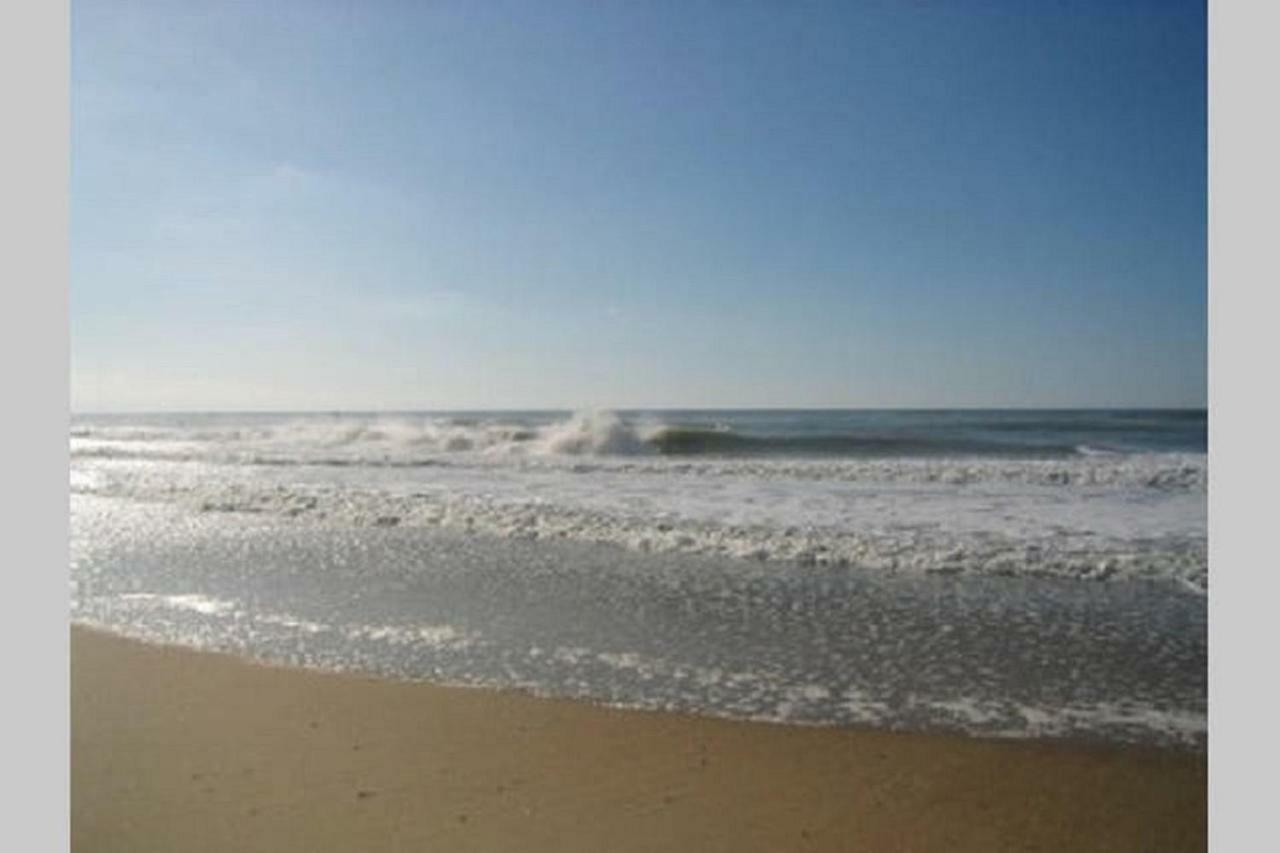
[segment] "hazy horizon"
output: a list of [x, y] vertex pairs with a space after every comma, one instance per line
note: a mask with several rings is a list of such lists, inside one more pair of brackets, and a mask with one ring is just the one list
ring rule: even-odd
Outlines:
[[724, 412], [754, 413], [761, 412], [965, 412], [1207, 412], [1208, 406], [1080, 406], [1074, 407], [1052, 406], [952, 406], [948, 407], [914, 406], [885, 407], [869, 406], [683, 406], [629, 406], [615, 407], [469, 408], [270, 409], [152, 409], [71, 410], [72, 417], [112, 416], [253, 415], [371, 415], [375, 416], [456, 414], [559, 414], [606, 413], [629, 414], [699, 412], [711, 413]]
[[997, 1], [963, 9], [869, 3], [790, 6], [517, 4], [123, 3], [76, 0], [72, 7], [71, 409], [74, 413], [766, 409], [1206, 408], [1205, 8], [1202, 2], [1081, 3], [1066, 9]]

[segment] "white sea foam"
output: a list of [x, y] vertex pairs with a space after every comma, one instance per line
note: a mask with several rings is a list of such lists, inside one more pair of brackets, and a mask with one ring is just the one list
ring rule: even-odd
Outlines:
[[662, 441], [700, 441], [733, 431], [731, 425], [710, 422], [694, 430], [603, 411], [561, 419], [477, 416], [291, 418], [255, 424], [202, 421], [197, 425], [90, 425], [72, 430], [72, 492], [175, 503], [200, 512], [246, 512], [323, 524], [442, 527], [503, 537], [577, 540], [643, 551], [713, 554], [746, 559], [820, 565], [855, 565], [873, 569], [999, 575], [1049, 575], [1094, 580], [1137, 577], [1164, 579], [1200, 593], [1207, 587], [1206, 456], [1192, 453], [1121, 453], [1087, 444], [1062, 459], [969, 456], [779, 457], [662, 455], [656, 451]]
[[474, 642], [474, 635], [447, 624], [431, 624], [427, 625], [368, 625], [348, 626], [343, 631], [349, 639], [379, 641], [398, 646], [423, 645], [435, 648], [451, 647], [456, 648], [464, 647]]
[[1197, 711], [1162, 709], [1147, 703], [1127, 701], [1123, 702], [1102, 702], [1089, 705], [1069, 705], [1062, 707], [1017, 705], [1015, 709], [1021, 724], [998, 733], [1006, 737], [1061, 737], [1076, 731], [1094, 731], [1110, 729], [1130, 730], [1158, 734], [1163, 740], [1192, 745], [1202, 741], [1207, 731], [1207, 714]]
[[153, 471], [149, 466], [107, 464], [83, 492], [180, 503], [200, 512], [250, 512], [314, 523], [365, 526], [432, 526], [523, 539], [564, 539], [615, 545], [638, 551], [716, 554], [739, 558], [821, 565], [854, 565], [872, 569], [1000, 575], [1051, 575], [1093, 580], [1134, 577], [1162, 578], [1202, 592], [1207, 586], [1207, 536], [1203, 494], [1193, 490], [1156, 490], [1127, 487], [1077, 487], [985, 481], [981, 483], [852, 482], [737, 476], [702, 477], [659, 470], [649, 472], [597, 470], [587, 477], [562, 468], [456, 468], [433, 470], [429, 477], [370, 479], [364, 475], [351, 487], [318, 475], [305, 482], [258, 477], [241, 471], [219, 479], [205, 469]]
[[[1194, 746], [1202, 742], [1207, 731], [1207, 716], [1203, 711], [1159, 708], [1149, 703], [1132, 701], [1110, 701], [1056, 705], [1031, 705], [961, 696], [949, 699], [917, 699], [910, 703], [914, 711], [948, 719], [963, 730], [1008, 738], [1058, 738], [1086, 732], [1120, 737], [1140, 733], [1148, 737], [1154, 736], [1162, 742]], [[880, 707], [872, 722], [882, 722], [889, 717], [887, 708]]]
[[206, 615], [225, 615], [237, 611], [236, 602], [194, 594], [167, 595], [147, 593], [132, 593], [119, 596], [123, 601], [137, 602], [200, 613]]
[[277, 613], [255, 614], [256, 621], [265, 624], [278, 626], [296, 630], [309, 634], [319, 634], [329, 632], [333, 630], [329, 625], [290, 615]]

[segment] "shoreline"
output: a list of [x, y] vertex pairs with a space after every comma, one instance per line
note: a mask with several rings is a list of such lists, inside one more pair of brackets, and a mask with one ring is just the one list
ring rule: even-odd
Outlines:
[[509, 694], [537, 701], [562, 702], [604, 710], [787, 728], [822, 729], [862, 733], [951, 738], [996, 743], [1026, 743], [1057, 744], [1067, 748], [1184, 753], [1193, 756], [1207, 756], [1207, 731], [1200, 738], [1168, 739], [1156, 741], [1106, 737], [1094, 734], [1064, 733], [1034, 734], [1008, 730], [992, 732], [934, 725], [920, 727], [881, 725], [865, 721], [843, 722], [778, 717], [766, 714], [752, 716], [711, 708], [687, 709], [546, 692], [527, 685], [471, 682], [463, 678], [404, 675], [395, 672], [295, 662], [217, 647], [203, 648], [188, 645], [182, 640], [164, 639], [133, 633], [112, 626], [72, 621], [70, 630], [146, 646], [203, 656], [208, 655], [259, 668], [288, 673], [304, 673], [358, 680], [423, 686], [451, 691], [479, 691], [494, 694]]
[[1204, 850], [1207, 836], [1207, 757], [1204, 752], [1053, 740], [981, 739], [957, 735], [787, 725], [602, 706], [517, 692], [400, 681], [266, 665], [217, 653], [148, 644], [82, 626], [71, 626], [71, 831], [74, 850], [668, 850]]

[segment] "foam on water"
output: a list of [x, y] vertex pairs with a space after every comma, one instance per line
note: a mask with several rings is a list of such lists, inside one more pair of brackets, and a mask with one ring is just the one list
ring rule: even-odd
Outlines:
[[[267, 661], [475, 686], [512, 687], [629, 707], [664, 708], [794, 724], [856, 724], [899, 729], [939, 728], [1006, 737], [1083, 737], [1201, 746], [1204, 738], [1203, 603], [1168, 591], [1122, 583], [1104, 594], [1097, 586], [1046, 581], [983, 579], [981, 583], [825, 569], [806, 574], [748, 571], [736, 560], [619, 555], [576, 544], [532, 545], [511, 540], [397, 528], [366, 534], [327, 527], [302, 528], [263, 516], [237, 516], [186, 526], [179, 508], [81, 497], [73, 500], [74, 620], [149, 640], [239, 653]], [[116, 541], [92, 535], [98, 523], [129, 531]]]
[[194, 594], [163, 595], [144, 593], [121, 594], [121, 600], [127, 602], [138, 602], [183, 610], [188, 610], [207, 615], [219, 615], [234, 612], [237, 605], [231, 601]]
[[279, 468], [175, 464], [146, 460], [80, 460], [73, 492], [180, 504], [198, 511], [264, 514], [315, 524], [438, 527], [530, 540], [566, 539], [613, 545], [636, 551], [714, 554], [780, 563], [851, 565], [884, 570], [1004, 575], [1053, 575], [1094, 581], [1138, 577], [1162, 579], [1199, 593], [1207, 588], [1207, 537], [1202, 460], [1146, 456], [1106, 462], [1078, 459], [1070, 476], [1054, 476], [1069, 463], [1025, 460], [888, 461], [855, 463], [706, 461], [698, 465], [594, 465], [587, 469], [560, 464], [458, 465], [410, 470], [369, 468], [343, 469], [341, 480], [326, 466]]

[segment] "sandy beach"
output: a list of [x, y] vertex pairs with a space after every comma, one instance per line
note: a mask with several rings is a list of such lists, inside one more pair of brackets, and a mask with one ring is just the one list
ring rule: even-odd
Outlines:
[[1203, 850], [1206, 845], [1206, 759], [1194, 752], [785, 726], [606, 708], [508, 693], [259, 666], [230, 657], [148, 645], [80, 628], [72, 628], [71, 830], [75, 851], [578, 851], [724, 851]]

